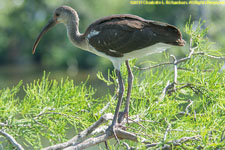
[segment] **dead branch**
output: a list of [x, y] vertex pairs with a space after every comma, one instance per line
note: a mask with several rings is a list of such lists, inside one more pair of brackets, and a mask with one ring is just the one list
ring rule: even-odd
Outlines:
[[173, 83], [170, 84], [170, 81], [167, 81], [167, 83], [165, 87], [162, 92], [162, 93], [159, 98], [159, 101], [165, 100], [164, 99], [166, 95], [166, 92], [170, 89], [171, 89], [172, 86], [173, 88]]
[[215, 59], [225, 59], [225, 57], [223, 56], [218, 56], [210, 55], [204, 52], [197, 52], [193, 54], [196, 55], [202, 55]]
[[107, 121], [112, 119], [113, 117], [113, 115], [111, 113], [103, 115], [98, 121], [97, 121], [89, 127], [68, 141], [63, 143], [47, 147], [42, 150], [54, 150], [66, 148], [66, 147], [71, 146], [79, 142], [85, 138], [90, 134], [99, 126]]
[[[170, 149], [174, 146], [180, 146], [182, 144], [192, 140], [198, 140], [202, 137], [199, 135], [195, 136], [189, 137], [183, 137], [177, 140], [170, 141], [165, 143], [163, 147], [160, 149], [165, 150], [169, 148]], [[160, 141], [159, 143], [155, 143], [147, 144], [146, 147], [148, 148], [158, 146], [162, 144]]]
[[3, 127], [5, 127], [10, 126], [8, 124], [0, 122], [0, 126]]
[[[81, 150], [92, 146], [106, 141], [115, 137], [114, 136], [113, 134], [108, 134], [107, 132], [103, 134], [96, 137], [90, 138], [86, 140], [82, 141], [84, 142], [79, 143], [76, 145], [71, 146], [64, 149], [65, 150]], [[115, 129], [116, 136], [120, 139], [122, 140], [125, 139], [137, 142], [138, 140], [137, 136], [135, 134], [119, 129]]]
[[15, 147], [18, 149], [16, 150], [24, 150], [24, 149], [14, 138], [14, 137], [2, 130], [0, 130], [0, 134], [5, 137], [6, 137], [9, 142]]
[[169, 129], [169, 131], [174, 131], [183, 132], [187, 132], [200, 133], [200, 131], [189, 130], [175, 129]]
[[220, 139], [221, 143], [225, 138], [224, 133], [225, 135], [225, 131], [224, 129], [221, 135], [221, 141]]
[[191, 100], [188, 101], [190, 102], [185, 109], [186, 113], [186, 115], [189, 115], [189, 108], [193, 103], [193, 101]]
[[137, 66], [134, 66], [135, 69], [142, 70], [147, 70], [155, 68], [162, 66], [168, 65], [172, 65], [174, 63], [170, 62], [164, 62], [166, 63], [162, 63], [151, 66], [142, 68]]
[[165, 121], [167, 124], [168, 125], [166, 130], [164, 134], [163, 141], [164, 143], [166, 141], [167, 135], [171, 127], [171, 125], [167, 120], [165, 117]]
[[[99, 127], [100, 125], [113, 118], [113, 114], [105, 114], [97, 121], [89, 127], [68, 141], [67, 142], [51, 146], [43, 149], [44, 150], [57, 150], [61, 149], [68, 150], [79, 150], [87, 148], [109, 140], [115, 137], [112, 133], [113, 132], [106, 132], [107, 126], [103, 126]], [[115, 133], [118, 138], [118, 139], [122, 140], [124, 139], [136, 142], [140, 142], [145, 144], [147, 148], [149, 147], [153, 147], [162, 145], [161, 149], [171, 148], [173, 146], [181, 145], [181, 144], [191, 140], [196, 140], [201, 137], [197, 136], [191, 137], [182, 137], [181, 139], [170, 141], [165, 143], [165, 142], [167, 138], [167, 134], [171, 131], [182, 131], [180, 130], [171, 129], [171, 125], [165, 118], [165, 120], [168, 125], [163, 138], [162, 142], [149, 144], [146, 139], [142, 138], [139, 137], [139, 141], [137, 136], [138, 135], [121, 129], [118, 127], [115, 128]], [[90, 134], [94, 135], [94, 133], [103, 133], [94, 137], [87, 138]], [[132, 149], [129, 145], [125, 143], [126, 148], [128, 149]]]

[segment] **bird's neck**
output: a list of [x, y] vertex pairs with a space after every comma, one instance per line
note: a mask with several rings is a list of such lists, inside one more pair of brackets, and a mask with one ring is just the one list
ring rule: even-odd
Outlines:
[[76, 45], [77, 47], [82, 48], [84, 47], [85, 43], [85, 41], [82, 35], [79, 31], [79, 22], [74, 19], [74, 20], [72, 19], [70, 20], [65, 24], [67, 28], [67, 34], [72, 43]]

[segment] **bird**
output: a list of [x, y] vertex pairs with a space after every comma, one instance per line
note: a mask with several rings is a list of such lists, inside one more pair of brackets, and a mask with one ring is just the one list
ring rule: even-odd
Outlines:
[[[54, 11], [53, 16], [49, 21], [44, 27], [38, 36], [33, 46], [32, 53], [34, 54], [38, 44], [42, 36], [50, 29], [57, 24], [62, 23], [66, 26], [67, 30], [67, 34], [71, 42], [77, 47], [83, 50], [88, 51], [97, 55], [105, 58], [110, 60], [114, 66], [115, 70], [118, 80], [118, 99], [111, 126], [111, 128], [115, 128], [119, 124], [120, 124], [125, 117], [128, 118], [129, 108], [133, 79], [134, 78], [129, 64], [129, 60], [146, 56], [153, 53], [160, 52], [170, 45], [177, 46], [184, 46], [186, 41], [182, 39], [182, 34], [178, 28], [172, 25], [165, 23], [156, 21], [148, 20], [138, 16], [129, 14], [118, 14], [105, 17], [100, 19], [89, 25], [84, 33], [80, 33], [79, 28], [79, 20], [78, 13], [74, 9], [69, 6], [64, 5], [59, 7]], [[128, 85], [127, 94], [124, 111], [120, 112], [120, 105], [121, 107], [124, 91], [124, 85], [121, 73], [121, 65], [125, 62], [128, 72]]]

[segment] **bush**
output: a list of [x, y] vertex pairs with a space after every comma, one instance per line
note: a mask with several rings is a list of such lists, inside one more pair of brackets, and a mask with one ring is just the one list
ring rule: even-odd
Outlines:
[[[114, 146], [114, 141], [110, 141], [109, 148], [114, 149], [121, 149], [125, 147], [132, 147], [136, 149], [146, 149], [150, 147], [164, 149], [220, 149], [225, 147], [224, 137], [225, 128], [224, 123], [225, 117], [224, 113], [225, 109], [225, 71], [220, 71], [221, 65], [220, 58], [225, 58], [218, 55], [223, 53], [211, 49], [211, 45], [206, 37], [207, 29], [201, 29], [201, 25], [195, 30], [192, 29], [192, 24], [188, 23], [185, 32], [190, 36], [190, 46], [188, 54], [185, 58], [178, 59], [172, 55], [172, 60], [168, 62], [149, 67], [147, 71], [134, 66], [136, 59], [130, 62], [133, 69], [135, 78], [132, 91], [129, 117], [131, 122], [126, 125], [126, 131], [132, 133], [137, 137], [138, 143], [129, 140], [125, 140]], [[7, 88], [0, 90], [0, 133], [4, 136], [0, 138], [0, 146], [4, 149], [12, 149], [17, 145], [11, 141], [7, 143], [6, 139], [11, 140], [7, 135], [11, 135], [20, 144], [28, 149], [39, 149], [51, 145], [64, 142], [73, 137], [81, 131], [86, 129], [99, 119], [104, 114], [114, 112], [116, 104], [115, 96], [108, 94], [100, 98], [94, 98], [96, 89], [91, 86], [87, 87], [85, 82], [79, 85], [75, 86], [72, 80], [68, 79], [59, 81], [49, 79], [44, 72], [43, 78], [32, 83], [25, 85], [21, 82], [16, 86], [11, 89]], [[114, 71], [111, 76], [109, 72], [108, 79], [98, 72], [98, 77], [110, 86], [116, 86], [117, 84]], [[22, 98], [18, 97], [19, 90], [24, 90], [26, 95]], [[127, 76], [127, 72], [124, 65], [122, 71], [123, 77]], [[88, 135], [89, 138], [100, 133], [100, 132], [93, 135]], [[103, 125], [107, 125], [111, 124], [106, 121]]]

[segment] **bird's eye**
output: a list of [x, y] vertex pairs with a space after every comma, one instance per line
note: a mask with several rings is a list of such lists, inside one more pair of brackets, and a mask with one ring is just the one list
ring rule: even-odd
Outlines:
[[59, 17], [61, 15], [58, 13], [56, 13], [56, 16]]

